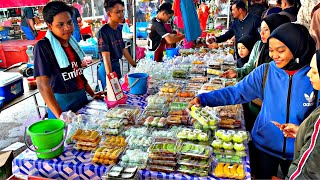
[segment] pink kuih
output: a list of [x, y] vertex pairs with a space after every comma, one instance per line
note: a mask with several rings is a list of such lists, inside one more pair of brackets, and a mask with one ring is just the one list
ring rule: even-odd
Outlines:
[[108, 107], [109, 108], [113, 108], [117, 106], [119, 104], [126, 104], [127, 99], [127, 95], [124, 94], [124, 97], [122, 99], [115, 101], [108, 101], [107, 97], [106, 95], [104, 99]]

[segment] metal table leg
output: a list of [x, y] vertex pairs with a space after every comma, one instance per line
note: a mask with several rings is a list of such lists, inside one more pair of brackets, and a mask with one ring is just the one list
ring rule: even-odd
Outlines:
[[39, 118], [41, 118], [41, 116], [38, 104], [35, 94], [33, 95], [35, 106], [36, 104], [36, 110], [38, 114]]

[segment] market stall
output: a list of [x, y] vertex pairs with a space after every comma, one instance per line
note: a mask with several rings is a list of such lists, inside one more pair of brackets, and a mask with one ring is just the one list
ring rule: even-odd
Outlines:
[[[179, 50], [180, 56], [171, 59], [163, 63], [158, 63], [147, 60], [142, 60], [135, 69], [131, 70], [130, 74], [141, 73], [148, 73], [150, 77], [148, 84], [148, 92], [142, 95], [138, 95], [133, 91], [134, 87], [131, 84], [131, 89], [127, 91], [128, 82], [125, 78], [123, 88], [127, 98], [126, 104], [121, 104], [113, 108], [108, 109], [103, 101], [93, 101], [78, 111], [79, 115], [69, 125], [69, 131], [64, 152], [59, 156], [50, 160], [39, 159], [36, 154], [28, 149], [13, 160], [13, 173], [65, 179], [94, 179], [116, 177], [123, 179], [127, 178], [156, 179], [209, 179], [224, 178], [251, 179], [248, 147], [247, 144], [250, 139], [249, 133], [245, 129], [242, 109], [240, 105], [211, 108], [192, 108], [190, 111], [186, 110], [188, 103], [196, 94], [234, 85], [237, 81], [220, 78], [216, 75], [221, 74], [223, 70], [234, 67], [235, 63], [231, 54], [233, 50], [223, 45], [218, 50], [200, 49]], [[129, 76], [129, 85], [131, 80]]]

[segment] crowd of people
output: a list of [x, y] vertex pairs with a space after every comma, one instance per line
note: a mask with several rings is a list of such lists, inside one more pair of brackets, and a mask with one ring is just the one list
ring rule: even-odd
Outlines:
[[[209, 47], [216, 47], [216, 44], [235, 37], [236, 55], [238, 56], [236, 69], [230, 69], [221, 75], [226, 78], [237, 78], [241, 81], [234, 86], [200, 94], [189, 103], [189, 107], [194, 106], [216, 106], [247, 103], [245, 115], [246, 123], [252, 135], [252, 144], [250, 144], [250, 157], [253, 176], [258, 179], [284, 178], [291, 179], [320, 179], [320, 161], [316, 158], [320, 157], [320, 141], [318, 137], [320, 130], [320, 111], [318, 106], [318, 90], [320, 90], [320, 50], [320, 33], [318, 28], [320, 14], [319, 5], [313, 1], [308, 1], [309, 6], [295, 0], [287, 0], [277, 1], [277, 5], [259, 10], [262, 6], [260, 1], [253, 1], [254, 8], [248, 9], [245, 1], [239, 0], [232, 4], [232, 15], [235, 20], [228, 31], [220, 36], [208, 39]], [[77, 112], [87, 101], [86, 93], [95, 98], [101, 98], [104, 92], [94, 92], [90, 87], [82, 72], [84, 65], [81, 61], [84, 55], [77, 42], [76, 35], [72, 36], [76, 31], [75, 21], [79, 20], [74, 9], [78, 10], [80, 14], [85, 12], [77, 9], [76, 4], [72, 8], [61, 1], [54, 1], [47, 4], [43, 10], [43, 17], [49, 29], [43, 39], [39, 41], [35, 47], [35, 75], [39, 90], [48, 107], [48, 118], [59, 118], [62, 112], [70, 110]], [[104, 89], [106, 85], [106, 75], [115, 71], [118, 77], [122, 77], [119, 61], [123, 55], [132, 66], [137, 66], [127, 49], [126, 50], [119, 25], [124, 19], [124, 3], [120, 0], [105, 0], [104, 7], [109, 21], [99, 29], [97, 36], [101, 65], [98, 71]], [[182, 40], [186, 36], [175, 34], [172, 30], [167, 28], [166, 24], [173, 15], [172, 5], [166, 1], [159, 7], [157, 15], [149, 25], [149, 50], [160, 52], [156, 56], [156, 61], [161, 61], [164, 49], [162, 44], [173, 44]], [[28, 19], [28, 11], [25, 15]], [[282, 174], [278, 174], [280, 168]], [[24, 24], [28, 24], [27, 20]]]

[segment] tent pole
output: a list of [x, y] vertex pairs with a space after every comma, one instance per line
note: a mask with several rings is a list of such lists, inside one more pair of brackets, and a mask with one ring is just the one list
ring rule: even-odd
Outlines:
[[132, 55], [133, 60], [136, 62], [136, 0], [132, 0], [132, 5], [133, 13], [132, 11], [133, 21], [133, 37], [132, 52], [133, 52]]

